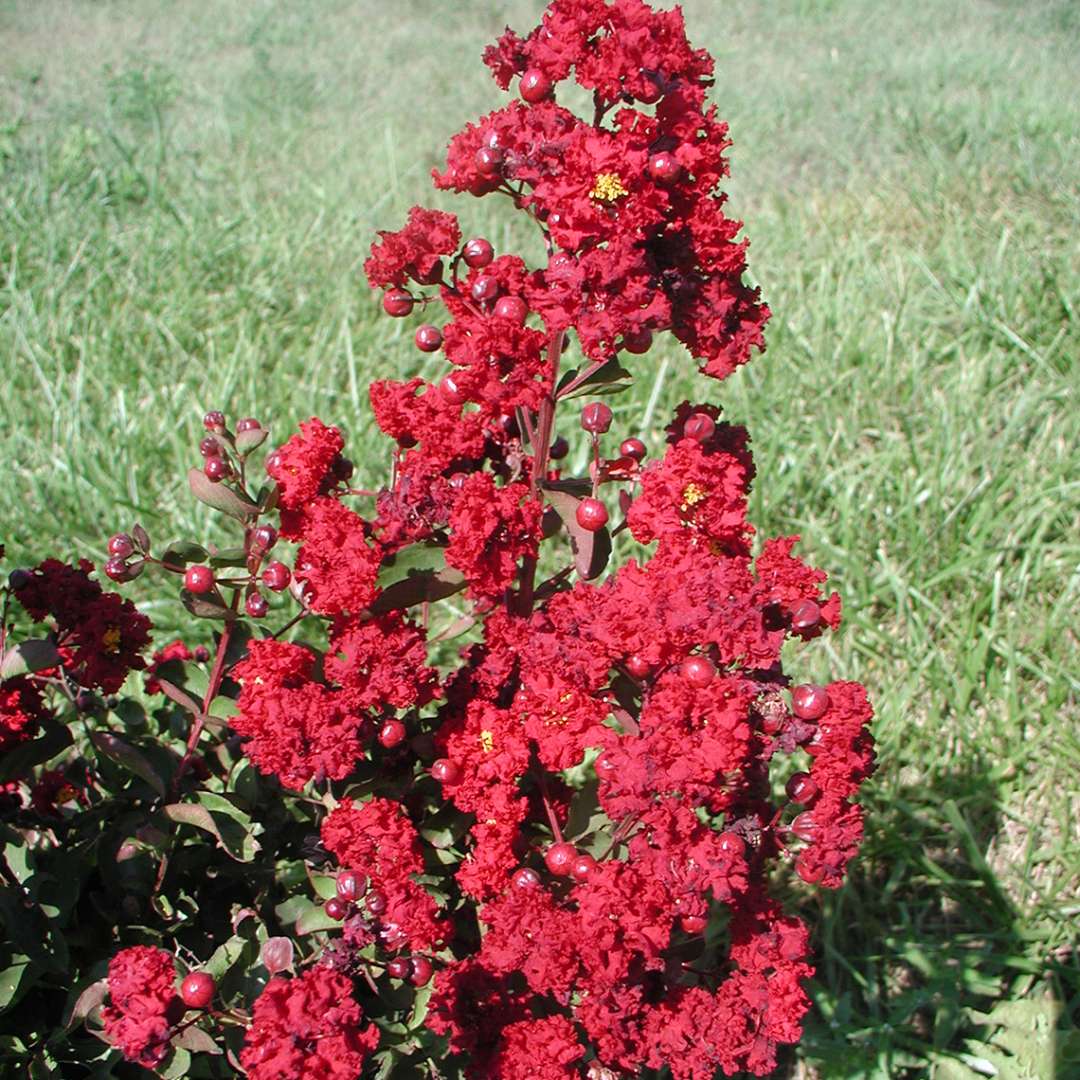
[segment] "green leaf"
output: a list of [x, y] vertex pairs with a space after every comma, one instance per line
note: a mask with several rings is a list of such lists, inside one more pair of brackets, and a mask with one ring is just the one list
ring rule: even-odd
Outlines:
[[197, 499], [206, 504], [243, 522], [257, 515], [258, 507], [251, 499], [222, 483], [211, 481], [200, 468], [190, 468], [188, 474], [189, 487]]
[[119, 737], [109, 732], [94, 731], [90, 733], [91, 741], [97, 750], [150, 785], [159, 796], [165, 798], [166, 788], [164, 782], [143, 753]]
[[192, 615], [198, 618], [209, 618], [225, 620], [235, 619], [235, 614], [224, 603], [215, 591], [201, 595], [195, 595], [185, 589], [181, 591], [180, 598], [183, 605]]
[[5, 1010], [17, 1001], [30, 987], [36, 980], [37, 970], [27, 957], [20, 955], [13, 964], [0, 973], [0, 1010]]
[[165, 1080], [181, 1080], [189, 1075], [191, 1063], [191, 1054], [185, 1049], [181, 1047], [175, 1049], [166, 1067], [159, 1075]]
[[446, 598], [462, 590], [466, 584], [465, 576], [455, 568], [446, 567], [438, 571], [427, 570], [415, 572], [387, 587], [370, 607], [377, 614], [407, 608], [426, 601], [432, 603]]
[[619, 393], [628, 388], [632, 383], [632, 374], [620, 365], [617, 359], [612, 358], [585, 379], [572, 390], [564, 394], [563, 388], [569, 386], [579, 374], [578, 370], [568, 371], [560, 380], [556, 396], [560, 399], [567, 400], [582, 396], [592, 396]]
[[173, 542], [166, 548], [161, 557], [162, 564], [183, 568], [190, 563], [201, 564], [206, 562], [209, 553], [202, 547], [195, 543], [181, 540]]
[[222, 980], [233, 966], [241, 959], [245, 949], [249, 943], [247, 939], [240, 935], [233, 935], [215, 949], [208, 960], [200, 966], [200, 970], [207, 972], [218, 982]]
[[103, 1004], [108, 992], [108, 978], [102, 977], [91, 982], [83, 988], [73, 1002], [71, 1009], [64, 1024], [65, 1029], [69, 1029], [87, 1018], [91, 1012]]
[[338, 928], [342, 924], [337, 920], [333, 919], [326, 912], [324, 906], [312, 904], [309, 910], [303, 913], [297, 920], [295, 926], [296, 932], [301, 935]]
[[214, 1055], [219, 1055], [223, 1053], [222, 1049], [207, 1032], [196, 1026], [187, 1027], [172, 1039], [172, 1047], [195, 1053], [208, 1053]]
[[245, 567], [247, 562], [247, 555], [243, 546], [233, 546], [220, 549], [210, 556], [209, 563], [213, 568], [228, 567]]
[[162, 812], [171, 820], [196, 827], [215, 836], [224, 850], [237, 861], [250, 862], [261, 849], [254, 835], [262, 828], [253, 823], [248, 815], [222, 795], [204, 791], [199, 794], [197, 803], [173, 803], [162, 808]]
[[442, 570], [445, 566], [445, 548], [436, 545], [416, 543], [408, 546], [385, 558], [381, 564], [377, 582], [380, 588], [384, 589], [396, 582], [406, 579], [413, 572]]
[[0, 783], [23, 777], [34, 767], [50, 760], [63, 752], [72, 745], [73, 741], [70, 729], [65, 725], [53, 722], [49, 722], [40, 736], [34, 740], [20, 745], [0, 756]]
[[29, 674], [56, 666], [60, 661], [60, 657], [53, 642], [46, 639], [30, 639], [21, 642], [6, 651], [0, 661], [0, 681], [17, 676]]

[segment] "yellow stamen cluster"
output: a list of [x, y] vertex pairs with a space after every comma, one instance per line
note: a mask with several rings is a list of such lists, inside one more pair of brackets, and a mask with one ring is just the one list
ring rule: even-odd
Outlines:
[[113, 653], [119, 650], [121, 639], [121, 632], [119, 628], [115, 627], [111, 627], [104, 633], [102, 641], [103, 646], [106, 652]]
[[480, 739], [481, 745], [485, 752], [492, 752], [494, 743], [493, 732], [485, 729], [480, 732]]
[[602, 173], [597, 175], [593, 188], [590, 193], [590, 197], [601, 202], [614, 202], [620, 197], [629, 194], [628, 190], [624, 187], [618, 174], [612, 173]]
[[686, 512], [691, 508], [704, 500], [707, 496], [707, 492], [695, 483], [690, 483], [685, 489], [682, 494], [682, 502], [680, 508], [681, 512]]

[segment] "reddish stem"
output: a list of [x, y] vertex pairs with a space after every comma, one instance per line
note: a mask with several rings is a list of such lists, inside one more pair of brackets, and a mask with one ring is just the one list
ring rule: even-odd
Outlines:
[[[201, 735], [208, 713], [209, 708], [219, 690], [224, 674], [226, 654], [230, 641], [235, 619], [231, 618], [226, 621], [220, 637], [214, 663], [200, 713], [196, 716], [187, 743], [187, 747], [173, 780], [172, 787], [174, 796], [178, 790], [180, 782], [188, 767]], [[241, 593], [237, 591], [234, 595], [232, 609], [234, 616], [238, 608]]]

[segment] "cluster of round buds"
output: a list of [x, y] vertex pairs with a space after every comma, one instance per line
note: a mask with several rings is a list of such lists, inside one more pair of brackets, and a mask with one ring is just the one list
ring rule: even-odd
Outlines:
[[142, 572], [146, 564], [149, 548], [149, 538], [141, 526], [136, 525], [130, 533], [123, 532], [112, 535], [107, 542], [107, 558], [103, 568], [106, 576], [118, 583], [124, 583], [132, 580]]
[[[600, 437], [610, 431], [613, 420], [612, 408], [601, 402], [591, 402], [582, 409], [580, 420], [581, 428], [592, 436], [593, 460], [590, 466], [592, 481], [592, 494], [579, 502], [576, 512], [577, 523], [584, 531], [597, 532], [605, 527], [610, 519], [606, 505], [597, 497], [599, 485], [606, 481], [622, 481], [634, 478], [647, 452], [644, 442], [636, 437], [628, 437], [620, 443], [618, 459], [605, 460], [600, 457]], [[549, 456], [552, 460], [558, 460], [566, 454], [568, 447], [565, 440], [560, 438], [552, 446]]]
[[235, 432], [229, 430], [224, 414], [217, 409], [204, 414], [203, 425], [208, 434], [200, 441], [199, 448], [203, 461], [203, 471], [208, 479], [216, 483], [227, 481], [240, 471], [247, 456], [265, 441], [269, 433], [255, 417], [245, 417], [237, 421]]

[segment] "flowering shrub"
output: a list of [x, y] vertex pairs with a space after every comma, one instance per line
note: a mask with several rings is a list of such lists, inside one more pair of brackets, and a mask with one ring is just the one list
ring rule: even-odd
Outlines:
[[[862, 838], [858, 788], [874, 767], [868, 698], [857, 683], [793, 684], [780, 663], [785, 642], [812, 640], [840, 623], [839, 598], [793, 552], [797, 536], [764, 541], [757, 555], [745, 508], [754, 470], [745, 429], [722, 420], [717, 405], [682, 403], [658, 453], [629, 431], [616, 436], [605, 396], [627, 388], [657, 334], [673, 333], [710, 377], [722, 380], [761, 348], [768, 309], [744, 279], [746, 245], [722, 207], [728, 130], [705, 100], [713, 59], [687, 42], [680, 12], [656, 12], [640, 0], [554, 0], [528, 37], [509, 31], [483, 55], [499, 85], [521, 96], [453, 136], [437, 188], [505, 197], [541, 231], [548, 259], [540, 268], [463, 235], [453, 214], [414, 207], [403, 229], [380, 233], [364, 269], [392, 318], [444, 305], [448, 318], [416, 327], [418, 349], [446, 355], [442, 378], [371, 384], [375, 422], [395, 445], [392, 474], [378, 492], [354, 490], [341, 429], [313, 417], [265, 458], [266, 483], [256, 483], [256, 453], [269, 434], [259, 422], [209, 413], [192, 493], [236, 522], [239, 545], [223, 550], [181, 541], [158, 549], [140, 526], [111, 537], [103, 574], [119, 584], [150, 570], [176, 582], [191, 616], [219, 621], [214, 652], [175, 640], [150, 655], [150, 620], [96, 580], [90, 563], [13, 570], [5, 593], [0, 739], [4, 824], [4, 1052], [41, 1075], [101, 1075], [99, 1060], [133, 1063], [165, 1076], [327, 1077], [434, 1075], [485, 1078], [628, 1077], [667, 1067], [677, 1080], [773, 1070], [780, 1046], [798, 1041], [812, 966], [808, 929], [773, 894], [785, 878], [836, 889]], [[567, 418], [592, 449], [588, 479], [565, 472]], [[592, 94], [593, 116], [584, 120], [557, 102], [569, 79]], [[8, 627], [17, 605], [41, 631], [29, 637]]]

